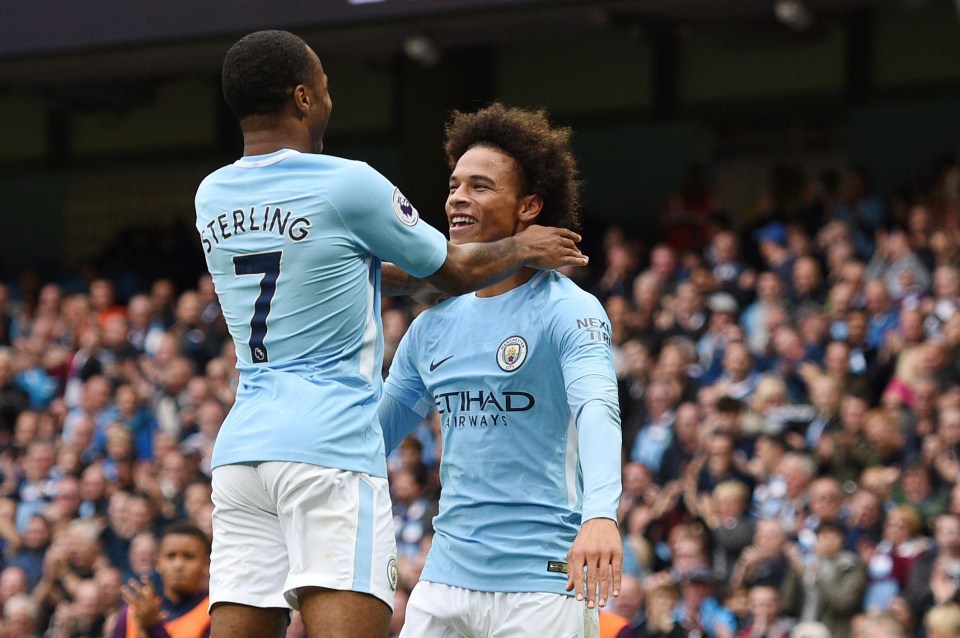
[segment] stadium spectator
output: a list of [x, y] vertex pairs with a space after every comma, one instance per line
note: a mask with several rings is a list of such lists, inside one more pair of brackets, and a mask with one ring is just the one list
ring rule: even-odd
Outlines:
[[761, 585], [779, 588], [787, 575], [789, 566], [786, 556], [787, 536], [780, 522], [776, 519], [769, 518], [756, 521], [752, 543], [743, 549], [732, 570], [730, 582], [732, 586], [744, 586], [749, 589]]
[[910, 572], [914, 564], [931, 546], [930, 540], [922, 535], [922, 521], [916, 509], [908, 505], [900, 505], [887, 512], [880, 543], [869, 553], [861, 549], [861, 555], [867, 567], [868, 581], [862, 604], [865, 611], [889, 612], [894, 598], [900, 595], [907, 587]]
[[794, 619], [782, 614], [779, 589], [766, 585], [757, 585], [749, 589], [748, 599], [750, 618], [749, 623], [737, 634], [738, 638], [787, 638], [796, 623]]
[[735, 635], [736, 623], [734, 614], [720, 603], [715, 596], [716, 581], [710, 569], [704, 566], [700, 566], [682, 574], [680, 582], [681, 596], [674, 613], [674, 620], [688, 635], [701, 635], [710, 638], [730, 638]]
[[844, 550], [844, 531], [834, 523], [825, 521], [821, 523], [816, 532], [816, 544], [811, 561], [804, 561], [800, 548], [796, 545], [788, 546], [786, 554], [791, 567], [783, 586], [784, 609], [803, 622], [818, 621], [827, 626], [832, 638], [849, 638], [852, 618], [861, 610], [860, 603], [866, 584], [866, 574], [863, 564], [855, 554]]
[[41, 613], [37, 604], [26, 594], [16, 594], [8, 599], [3, 605], [3, 627], [8, 635], [20, 638], [40, 638]]
[[14, 425], [20, 413], [28, 409], [30, 405], [30, 397], [26, 390], [14, 381], [14, 356], [8, 347], [0, 347], [0, 435], [3, 441], [8, 441], [13, 433]]
[[607, 606], [599, 611], [599, 638], [615, 638], [619, 636], [622, 629], [640, 620], [642, 616], [644, 597], [641, 579], [626, 573], [622, 575], [620, 593], [618, 597], [612, 598]]
[[928, 638], [954, 638], [960, 634], [960, 606], [954, 603], [935, 606], [928, 611], [924, 617], [924, 627], [927, 633]]
[[130, 579], [122, 591], [123, 599], [126, 604], [117, 615], [111, 638], [140, 638], [147, 636], [178, 638], [208, 638], [210, 634], [209, 596], [207, 591], [210, 560], [209, 539], [203, 532], [191, 525], [182, 523], [169, 526], [162, 534], [156, 558], [156, 572], [161, 580], [158, 587], [148, 578]]
[[674, 620], [674, 614], [679, 598], [677, 587], [670, 575], [666, 573], [659, 573], [651, 576], [643, 582], [643, 614], [635, 616], [626, 627], [622, 628], [615, 638], [684, 638], [690, 635]]

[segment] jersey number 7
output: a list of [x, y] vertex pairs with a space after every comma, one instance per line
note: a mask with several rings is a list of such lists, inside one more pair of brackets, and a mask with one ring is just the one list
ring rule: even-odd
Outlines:
[[267, 320], [271, 307], [271, 303], [275, 293], [280, 272], [282, 251], [270, 252], [236, 256], [232, 257], [236, 276], [263, 274], [259, 286], [260, 292], [254, 304], [253, 312], [250, 323], [250, 329], [249, 346], [252, 360], [256, 363], [264, 363], [269, 361], [269, 356], [264, 342], [267, 331]]

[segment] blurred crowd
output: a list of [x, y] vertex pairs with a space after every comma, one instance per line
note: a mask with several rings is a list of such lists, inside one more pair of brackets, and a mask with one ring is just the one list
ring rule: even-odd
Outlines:
[[[923, 185], [884, 199], [872, 194], [861, 171], [807, 176], [793, 189], [771, 186], [747, 224], [734, 224], [713, 195], [702, 170], [693, 170], [662, 212], [655, 232], [637, 233], [626, 226], [603, 228], [591, 258], [596, 267], [567, 273], [605, 303], [618, 378], [623, 431], [623, 493], [619, 515], [625, 553], [622, 593], [600, 615], [604, 636], [784, 637], [789, 636], [959, 636], [960, 621], [960, 166], [947, 162]], [[161, 277], [119, 293], [117, 277], [90, 277], [81, 284], [32, 280], [36, 285], [0, 284], [0, 636], [75, 638], [108, 634], [120, 602], [120, 583], [153, 573], [159, 531], [172, 522], [188, 521], [211, 533], [210, 453], [238, 383], [233, 348], [210, 279], [204, 275], [187, 289]], [[439, 493], [440, 422], [433, 414], [388, 457], [400, 564], [395, 633], [430, 544]], [[404, 298], [384, 300], [385, 373], [402, 334], [422, 307]], [[288, 636], [302, 635], [296, 617]]]

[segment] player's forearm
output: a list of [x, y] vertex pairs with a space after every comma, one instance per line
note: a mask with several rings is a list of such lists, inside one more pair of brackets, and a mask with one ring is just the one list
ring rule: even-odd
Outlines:
[[384, 393], [378, 408], [378, 417], [382, 430], [385, 446], [385, 452], [388, 456], [424, 417], [408, 407], [388, 393]]
[[385, 262], [382, 264], [381, 277], [381, 292], [383, 297], [401, 296], [409, 294], [414, 281], [419, 281], [392, 263]]
[[530, 251], [512, 236], [495, 242], [485, 243], [472, 243], [459, 245], [449, 244], [447, 259], [439, 270], [428, 278], [429, 283], [448, 294], [459, 295], [474, 291], [495, 284], [521, 269], [531, 257]]
[[584, 483], [584, 497], [582, 517], [584, 521], [594, 518], [609, 518], [615, 520], [621, 492], [621, 431], [616, 386], [612, 380], [600, 375], [590, 375], [571, 383], [567, 389], [569, 398], [576, 407], [575, 413], [577, 417], [579, 454]]
[[[605, 407], [597, 410], [588, 409], [583, 412], [592, 419], [589, 426], [581, 425], [579, 437], [580, 459], [584, 483], [583, 520], [601, 517], [616, 520], [617, 507], [622, 489], [620, 473], [621, 463], [620, 427], [619, 422], [609, 418], [609, 410]], [[590, 404], [587, 408], [600, 407], [598, 402]]]
[[381, 286], [382, 296], [387, 297], [408, 296], [418, 303], [429, 306], [434, 304], [447, 296], [426, 280], [414, 277], [392, 263], [385, 262], [382, 267], [381, 280]]

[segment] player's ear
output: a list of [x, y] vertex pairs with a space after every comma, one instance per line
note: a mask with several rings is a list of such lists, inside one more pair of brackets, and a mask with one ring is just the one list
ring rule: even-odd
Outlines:
[[312, 99], [309, 89], [305, 85], [299, 84], [293, 90], [292, 98], [294, 102], [295, 107], [301, 118], [305, 117], [309, 110]]
[[542, 197], [536, 194], [524, 196], [520, 199], [521, 205], [520, 212], [518, 216], [520, 221], [528, 225], [534, 224], [542, 209], [543, 203]]

